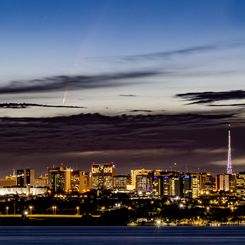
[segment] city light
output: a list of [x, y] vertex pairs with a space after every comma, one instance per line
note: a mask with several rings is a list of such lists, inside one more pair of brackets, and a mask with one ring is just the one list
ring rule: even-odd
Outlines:
[[[18, 215], [22, 213], [22, 217], [28, 219], [39, 217], [55, 216], [52, 218], [64, 217], [75, 218], [86, 216], [92, 218], [110, 215], [114, 212], [126, 212], [125, 217], [130, 214], [139, 212], [143, 217], [133, 220], [130, 224], [162, 226], [165, 225], [206, 225], [210, 223], [214, 226], [221, 223], [222, 219], [218, 217], [217, 212], [225, 212], [224, 217], [230, 209], [230, 215], [233, 219], [227, 216], [227, 221], [223, 224], [235, 224], [235, 222], [245, 223], [243, 215], [242, 218], [236, 210], [242, 207], [244, 199], [245, 173], [241, 172], [237, 174], [217, 174], [216, 176], [206, 172], [196, 173], [188, 172], [147, 169], [132, 169], [131, 174], [116, 174], [116, 169], [110, 164], [92, 164], [90, 173], [80, 170], [75, 170], [71, 171], [71, 167], [61, 166], [49, 168], [43, 178], [38, 178], [38, 183], [46, 183], [46, 192], [33, 192], [34, 188], [38, 189], [39, 187], [28, 184], [25, 187], [25, 182], [29, 181], [28, 176], [35, 172], [35, 170], [25, 169], [18, 169], [18, 176], [13, 175], [10, 177], [23, 187], [13, 187], [13, 191], [26, 189], [26, 194], [21, 192], [23, 204], [16, 198], [9, 199], [9, 194], [2, 194], [3, 200], [10, 205], [4, 206], [4, 214], [8, 215], [10, 210], [9, 206], [13, 207], [13, 215]], [[44, 202], [52, 200], [55, 203], [49, 207], [43, 207], [37, 202], [41, 198]], [[183, 215], [189, 212], [194, 214], [196, 218], [188, 218]], [[176, 218], [168, 217], [168, 210], [174, 210], [172, 215]], [[0, 194], [2, 189], [11, 190], [11, 188], [0, 187]], [[59, 204], [59, 215], [57, 215], [58, 208], [56, 204]], [[35, 207], [35, 216], [32, 215]]]
[[53, 215], [56, 215], [57, 206], [54, 205], [53, 207], [52, 205]]
[[77, 215], [79, 215], [80, 209], [80, 207], [78, 206], [76, 206]]
[[30, 214], [32, 214], [33, 208], [33, 206], [31, 205], [27, 208], [29, 208]]
[[159, 219], [155, 220], [155, 222], [156, 226], [160, 226], [162, 222], [160, 219]]

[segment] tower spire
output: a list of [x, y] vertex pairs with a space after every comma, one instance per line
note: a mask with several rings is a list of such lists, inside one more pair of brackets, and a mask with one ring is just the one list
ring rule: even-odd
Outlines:
[[229, 123], [228, 128], [228, 150], [227, 165], [227, 174], [232, 174], [232, 167], [231, 152], [231, 126]]

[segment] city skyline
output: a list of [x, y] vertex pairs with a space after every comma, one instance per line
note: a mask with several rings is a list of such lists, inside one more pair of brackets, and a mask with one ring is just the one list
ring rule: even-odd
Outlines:
[[[131, 169], [130, 174], [124, 175], [116, 173], [116, 166], [112, 163], [101, 163], [99, 164], [92, 164], [89, 173], [82, 170], [75, 170], [63, 165], [50, 167], [45, 174], [37, 178], [34, 169], [17, 169], [15, 173], [0, 180], [0, 208], [1, 224], [38, 224], [55, 225], [59, 224], [86, 225], [110, 225], [114, 224], [138, 226], [170, 226], [186, 225], [203, 226], [244, 225], [245, 171], [235, 174], [224, 174], [213, 175], [209, 173], [187, 173], [174, 170], [170, 171], [165, 171], [150, 169]], [[110, 222], [105, 216], [113, 217], [114, 213], [116, 219], [112, 218]], [[123, 216], [118, 216], [121, 212]]]
[[245, 93], [244, 83], [245, 37], [244, 31], [245, 19], [243, 11], [245, 4], [242, 0], [206, 1], [192, 1], [171, 0], [161, 1], [133, 0], [116, 1], [110, 0], [94, 1], [63, 0], [45, 1], [31, 1], [1, 0], [0, 5], [0, 67], [0, 114], [0, 175], [7, 175], [6, 165], [9, 169], [26, 167], [35, 168], [40, 171], [50, 165], [62, 163], [81, 169], [87, 169], [92, 162], [115, 162], [120, 172], [125, 173], [130, 169], [150, 166], [156, 169], [170, 169], [176, 163], [176, 169], [195, 171], [201, 170], [217, 173], [226, 172], [227, 156], [227, 124], [232, 124], [232, 164], [234, 172], [244, 171], [245, 157], [243, 139], [245, 134], [244, 119]]

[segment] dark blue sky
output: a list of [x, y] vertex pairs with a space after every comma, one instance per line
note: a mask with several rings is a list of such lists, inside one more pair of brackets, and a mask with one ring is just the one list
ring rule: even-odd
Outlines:
[[[85, 57], [128, 55], [156, 52], [220, 42], [230, 42], [239, 41], [244, 38], [245, 17], [242, 11], [245, 7], [244, 1], [218, 0], [190, 0], [186, 1], [176, 0], [169, 0], [163, 1], [159, 0], [101, 0], [97, 1], [61, 0], [26, 0], [22, 1], [6, 0], [0, 0], [0, 26], [1, 44], [0, 49], [1, 79], [7, 80], [11, 78], [29, 77], [74, 72], [87, 72], [110, 70], [111, 64], [84, 64]], [[79, 63], [83, 64], [77, 67]]]

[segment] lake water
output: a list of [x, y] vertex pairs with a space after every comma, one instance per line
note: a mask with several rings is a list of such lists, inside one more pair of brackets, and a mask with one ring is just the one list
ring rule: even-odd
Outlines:
[[159, 244], [210, 244], [218, 245], [219, 244], [245, 244], [245, 227], [158, 227], [98, 227], [66, 226], [61, 227], [55, 226], [36, 227], [20, 226], [16, 227], [10, 226], [2, 226], [0, 229], [0, 245], [31, 244], [39, 245], [42, 244], [50, 244], [54, 245], [57, 244], [61, 245], [65, 244], [74, 245], [90, 245], [97, 244], [116, 245]]

